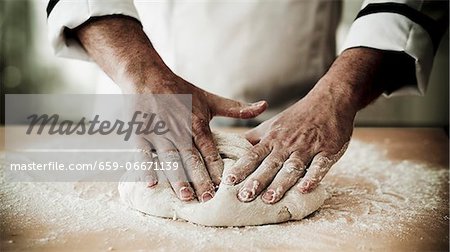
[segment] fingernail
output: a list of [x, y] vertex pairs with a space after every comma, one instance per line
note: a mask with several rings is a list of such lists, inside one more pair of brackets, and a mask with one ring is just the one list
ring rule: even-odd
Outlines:
[[189, 200], [193, 199], [193, 192], [192, 188], [188, 187], [182, 187], [180, 190], [180, 194], [181, 200]]
[[212, 199], [213, 198], [213, 194], [210, 192], [204, 192], [201, 196], [201, 200], [202, 202], [206, 202]]
[[148, 189], [149, 188], [155, 187], [158, 183], [158, 181], [149, 181], [147, 185]]
[[273, 202], [275, 199], [275, 191], [271, 189], [270, 189], [264, 193], [262, 197], [265, 202], [268, 203], [273, 203]]
[[260, 101], [258, 102], [252, 103], [251, 106], [260, 106], [264, 104], [266, 102], [264, 101]]
[[238, 195], [238, 199], [241, 201], [245, 202], [250, 201], [253, 197], [253, 192], [250, 190], [246, 188], [242, 189], [241, 189]]
[[225, 179], [224, 183], [228, 185], [234, 185], [237, 179], [235, 175], [231, 174], [229, 175], [228, 175]]
[[158, 183], [157, 178], [156, 180], [153, 176], [147, 175], [145, 176], [143, 181], [146, 181], [147, 183], [147, 187], [149, 188], [153, 187]]
[[299, 191], [302, 193], [308, 193], [310, 185], [310, 184], [309, 180], [305, 180], [303, 181], [302, 181], [299, 187]]
[[239, 193], [238, 196], [238, 197], [240, 200], [245, 202], [253, 200], [256, 195], [256, 192], [259, 186], [260, 186], [260, 182], [257, 180], [253, 180], [251, 184], [251, 188], [242, 188]]

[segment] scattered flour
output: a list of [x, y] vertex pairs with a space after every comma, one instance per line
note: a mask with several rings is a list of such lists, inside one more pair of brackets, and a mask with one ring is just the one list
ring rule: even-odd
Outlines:
[[73, 245], [74, 248], [100, 248], [104, 250], [165, 248], [170, 249], [212, 249], [216, 248], [251, 249], [286, 249], [307, 250], [342, 249], [365, 250], [396, 246], [403, 247], [409, 245], [417, 249], [421, 246], [448, 246], [448, 183], [449, 173], [446, 167], [433, 167], [408, 161], [398, 162], [388, 161], [384, 152], [374, 145], [353, 140], [344, 156], [331, 170], [323, 182], [332, 197], [316, 212], [302, 221], [254, 227], [232, 228], [222, 228], [204, 227], [188, 223], [153, 217], [127, 208], [119, 199], [116, 183], [107, 182], [97, 183], [90, 182], [52, 183], [9, 183], [5, 181], [4, 162], [2, 162], [0, 182], [0, 225], [3, 248], [28, 248], [32, 247], [55, 248]]

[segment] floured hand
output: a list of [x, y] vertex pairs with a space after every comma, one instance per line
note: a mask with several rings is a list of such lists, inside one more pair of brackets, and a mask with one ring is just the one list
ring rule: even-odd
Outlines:
[[262, 200], [266, 203], [270, 204], [278, 202], [288, 190], [298, 183], [295, 189], [302, 193], [308, 193], [315, 189], [334, 163], [336, 163], [346, 150], [352, 134], [354, 118], [357, 112], [378, 97], [385, 89], [385, 63], [390, 61], [384, 52], [365, 48], [357, 48], [348, 50], [341, 54], [327, 73], [305, 97], [278, 115], [246, 133], [246, 138], [254, 145], [224, 176], [224, 183], [231, 185], [237, 184], [243, 181], [243, 186], [236, 195], [240, 201], [247, 202], [253, 201], [256, 197], [262, 193]]
[[[182, 200], [187, 201], [193, 200], [196, 196], [202, 203], [214, 197], [216, 187], [220, 182], [223, 169], [223, 162], [216, 147], [210, 130], [209, 123], [213, 116], [223, 116], [239, 118], [249, 118], [257, 116], [265, 110], [268, 105], [264, 101], [252, 104], [248, 104], [224, 98], [207, 92], [182, 79], [170, 70], [156, 51], [137, 20], [119, 15], [109, 16], [92, 18], [74, 31], [79, 40], [90, 56], [121, 88], [124, 93], [137, 94], [152, 98], [145, 94], [188, 94], [192, 95], [192, 111], [186, 110], [185, 104], [179, 102], [168, 104], [160, 109], [166, 109], [164, 114], [167, 120], [177, 121], [177, 135], [164, 134], [167, 140], [159, 141], [148, 139], [156, 150], [159, 160], [165, 163], [183, 164], [183, 169], [172, 169], [168, 172], [164, 172], [177, 196]], [[193, 144], [187, 148], [176, 141], [186, 130], [190, 132], [191, 126]], [[158, 181], [156, 172], [151, 172], [146, 176], [149, 187], [157, 187]], [[139, 104], [139, 110], [145, 113], [156, 105], [149, 100]], [[180, 117], [192, 117], [192, 125], [182, 125], [178, 122]], [[149, 145], [144, 141], [140, 141], [137, 146], [148, 154]], [[151, 154], [139, 158], [143, 160], [152, 159]]]
[[251, 150], [232, 167], [224, 182], [230, 184], [236, 184], [247, 178], [237, 196], [242, 201], [246, 202], [254, 200], [259, 194], [265, 190], [262, 196], [263, 201], [267, 203], [274, 203], [279, 201], [287, 191], [301, 179], [296, 189], [303, 193], [311, 192], [319, 183], [331, 167], [342, 155], [346, 149], [352, 133], [354, 112], [343, 113], [336, 108], [331, 103], [319, 96], [310, 95], [295, 104], [280, 114], [250, 131], [246, 133], [246, 138], [255, 145]]

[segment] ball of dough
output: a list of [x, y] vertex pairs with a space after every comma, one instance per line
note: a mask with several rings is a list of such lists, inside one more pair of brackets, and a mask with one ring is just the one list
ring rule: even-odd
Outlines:
[[[130, 171], [123, 175], [119, 184], [119, 192], [123, 201], [136, 210], [155, 216], [169, 218], [177, 218], [205, 226], [241, 226], [258, 225], [283, 222], [291, 220], [300, 220], [318, 209], [329, 196], [321, 184], [312, 192], [308, 194], [303, 194], [294, 189], [288, 191], [281, 201], [275, 204], [265, 204], [260, 197], [251, 202], [244, 203], [237, 200], [237, 193], [243, 183], [233, 186], [221, 184], [214, 198], [204, 203], [195, 202], [182, 202], [176, 196], [167, 180], [161, 179], [155, 188], [146, 188], [144, 172]], [[224, 158], [225, 170], [230, 168], [233, 163], [243, 155], [252, 145], [245, 139], [236, 134], [215, 132], [214, 135], [220, 154]]]

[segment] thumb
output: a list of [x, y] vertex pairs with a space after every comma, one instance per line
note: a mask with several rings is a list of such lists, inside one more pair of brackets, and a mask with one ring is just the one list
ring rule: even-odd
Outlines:
[[253, 145], [254, 145], [260, 142], [262, 136], [261, 135], [257, 127], [253, 129], [249, 130], [244, 133], [244, 137]]
[[260, 124], [256, 127], [247, 131], [244, 133], [244, 137], [252, 144], [255, 145], [260, 142], [263, 137], [267, 132], [269, 128], [269, 127], [274, 119], [275, 118], [272, 118]]
[[266, 110], [268, 105], [266, 101], [261, 101], [254, 103], [248, 104], [234, 100], [229, 99], [217, 96], [215, 96], [212, 100], [211, 108], [215, 114], [213, 115], [228, 117], [236, 118], [245, 119], [253, 118], [259, 115]]

